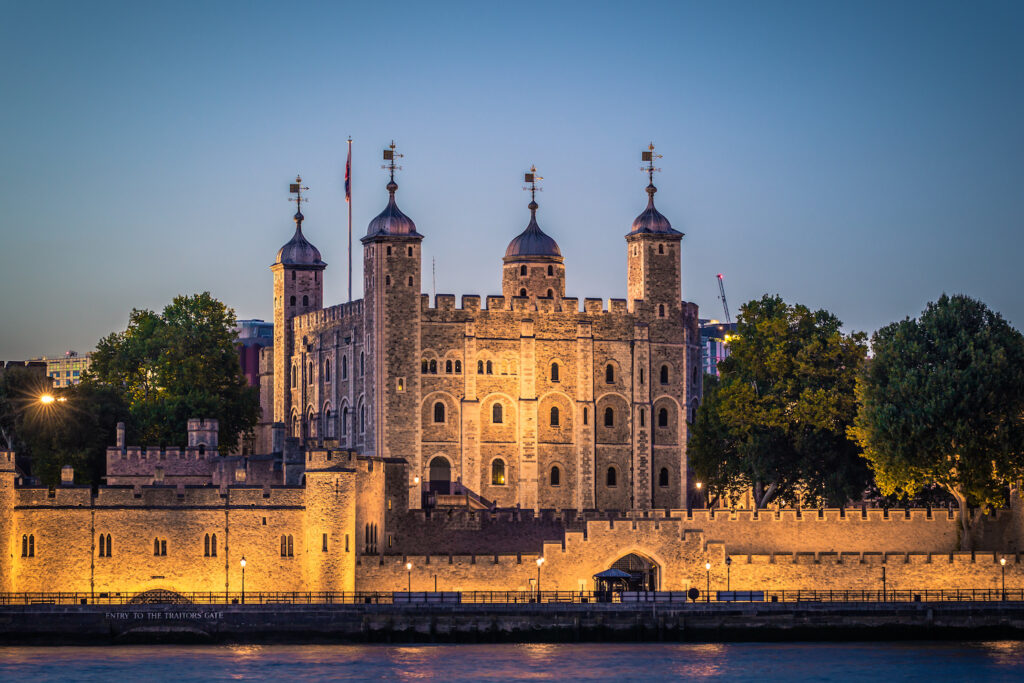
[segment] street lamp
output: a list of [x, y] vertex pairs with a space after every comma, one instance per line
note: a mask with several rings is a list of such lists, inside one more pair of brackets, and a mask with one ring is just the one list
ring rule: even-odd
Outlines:
[[699, 481], [695, 484], [701, 504], [701, 507], [705, 507], [704, 500], [702, 492], [702, 482]]
[[407, 570], [408, 576], [408, 580], [407, 591], [411, 594], [411, 575], [412, 563], [408, 561], [405, 566]]
[[731, 557], [726, 557], [725, 562], [727, 569], [727, 592], [731, 590], [731, 564], [732, 562]]
[[241, 598], [242, 604], [245, 604], [245, 572], [246, 562], [244, 554], [240, 561], [241, 570], [242, 574], [241, 587]]
[[545, 559], [543, 557], [539, 557], [536, 561], [537, 565], [537, 599], [538, 605], [541, 601], [541, 568], [544, 563]]
[[50, 394], [42, 394], [39, 399], [40, 403], [44, 405], [50, 405], [56, 400], [54, 396]]
[[705, 566], [707, 576], [706, 589], [706, 602], [710, 603], [710, 575], [711, 563], [706, 561]]
[[1001, 600], [1006, 601], [1005, 578], [1005, 568], [1007, 560], [1006, 560], [1005, 556], [1000, 558], [1001, 571], [1002, 579], [1002, 587]]

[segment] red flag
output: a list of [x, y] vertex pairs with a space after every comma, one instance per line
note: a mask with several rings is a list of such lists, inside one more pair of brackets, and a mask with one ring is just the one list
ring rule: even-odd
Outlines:
[[350, 202], [351, 198], [351, 143], [348, 149], [348, 153], [345, 174], [345, 195], [346, 202]]

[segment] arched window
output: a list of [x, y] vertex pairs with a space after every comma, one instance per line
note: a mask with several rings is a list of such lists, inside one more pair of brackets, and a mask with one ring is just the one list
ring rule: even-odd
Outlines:
[[309, 300], [308, 295], [303, 295], [303, 306], [305, 307], [309, 305]]
[[553, 466], [551, 469], [549, 482], [551, 486], [560, 486], [560, 471], [558, 466]]
[[391, 282], [391, 280], [390, 275], [386, 275], [386, 283], [385, 281], [386, 286], [390, 286]]
[[492, 463], [491, 472], [491, 481], [492, 485], [505, 485], [506, 478], [505, 475], [505, 464], [503, 460], [499, 458], [494, 460]]
[[607, 407], [605, 411], [604, 422], [606, 427], [610, 427], [614, 426], [614, 412], [611, 407]]
[[520, 268], [520, 275], [522, 276], [526, 276], [527, 274], [527, 266], [523, 265]]
[[200, 444], [198, 448], [198, 452], [200, 456], [202, 456], [206, 454], [206, 448], [205, 444]]
[[408, 286], [412, 287], [414, 282], [413, 277], [414, 276], [409, 276], [408, 279]]
[[366, 413], [365, 406], [360, 406], [360, 433], [365, 433], [365, 417]]
[[422, 374], [427, 374], [429, 369], [428, 359], [423, 359], [421, 365], [421, 370]]
[[553, 291], [552, 289], [548, 289], [547, 292], [547, 298], [553, 298]]
[[311, 385], [314, 381], [314, 372], [313, 363], [309, 361], [308, 366], [308, 373], [307, 382]]
[[548, 264], [547, 271], [547, 275], [549, 276], [553, 276], [553, 266], [549, 265]]
[[484, 372], [484, 363], [482, 360], [478, 360], [477, 367], [477, 373], [479, 374], [483, 374]]
[[99, 538], [99, 557], [106, 557], [106, 539], [104, 535], [100, 533]]
[[413, 248], [412, 246], [408, 246], [407, 249], [407, 255], [410, 257], [414, 256], [413, 255]]
[[456, 360], [454, 364], [454, 370], [456, 374], [461, 374], [462, 372], [462, 365], [460, 360]]
[[609, 467], [606, 474], [606, 486], [611, 487], [617, 486], [617, 470], [613, 467]]
[[492, 363], [490, 360], [486, 361], [486, 374], [491, 375], [489, 374], [493, 374], [493, 368]]
[[294, 557], [293, 539], [292, 535], [288, 535], [287, 540], [287, 548], [289, 557]]
[[386, 254], [387, 256], [391, 256], [392, 254], [392, 248], [391, 246], [387, 246], [386, 249]]
[[360, 356], [360, 376], [363, 376], [365, 371], [365, 353], [361, 351]]
[[659, 304], [659, 317], [664, 318], [665, 316], [665, 309], [664, 304]]
[[610, 363], [606, 365], [605, 374], [605, 381], [610, 384], [615, 382], [615, 373], [614, 366]]
[[342, 355], [341, 379], [347, 379], [348, 371], [347, 356]]
[[281, 535], [280, 540], [280, 554], [283, 558], [287, 556], [287, 539], [286, 535]]
[[527, 295], [527, 291], [525, 288], [521, 288], [520, 291], [519, 296], [522, 297], [526, 297]]
[[589, 412], [587, 407], [583, 407], [583, 424], [588, 426], [589, 422]]
[[668, 422], [668, 411], [664, 408], [660, 408], [658, 415], [658, 427], [667, 427], [669, 423]]
[[552, 382], [559, 382], [559, 367], [557, 363], [552, 363], [551, 368], [550, 374], [550, 378]]
[[290, 297], [290, 304], [291, 306], [295, 306], [296, 304], [296, 298], [294, 295]]
[[669, 369], [667, 365], [662, 365], [660, 371], [660, 383], [664, 385], [669, 384]]
[[429, 370], [431, 374], [437, 374], [437, 361], [432, 359], [429, 363]]
[[210, 535], [206, 534], [204, 538], [204, 557], [210, 557]]
[[645, 411], [642, 407], [639, 412], [639, 426], [641, 427], [645, 427], [645, 415], [646, 415]]
[[667, 468], [661, 468], [659, 475], [659, 486], [664, 487], [669, 486], [669, 473]]
[[692, 369], [692, 383], [695, 385], [697, 381], [697, 368], [695, 364]]
[[159, 539], [154, 539], [154, 556], [159, 556], [160, 552], [160, 546]]
[[210, 547], [212, 557], [217, 557], [217, 539], [216, 534], [212, 534], [211, 537], [211, 549]]
[[445, 373], [450, 375], [453, 371], [453, 363], [450, 359], [445, 362]]
[[326, 437], [330, 439], [335, 438], [335, 429], [333, 415], [330, 406], [325, 406], [323, 417], [324, 431]]
[[658, 247], [658, 253], [660, 254], [664, 254], [664, 246], [663, 244], [659, 244]]
[[433, 418], [435, 423], [445, 423], [445, 403], [439, 401], [434, 404], [433, 411]]
[[499, 424], [503, 422], [503, 411], [501, 403], [495, 403], [492, 408], [492, 423]]
[[550, 426], [555, 427], [559, 427], [559, 409], [556, 407], [552, 407], [550, 411]]
[[342, 410], [342, 423], [341, 427], [343, 436], [348, 434], [349, 413], [349, 409], [346, 405]]
[[331, 374], [331, 363], [329, 358], [325, 362], [325, 367], [324, 371], [325, 377], [325, 382], [329, 383], [332, 381]]
[[292, 369], [291, 378], [291, 384], [292, 388], [296, 388], [297, 384], [297, 367], [293, 365]]
[[106, 534], [106, 549], [107, 557], [112, 557], [112, 540], [110, 534]]

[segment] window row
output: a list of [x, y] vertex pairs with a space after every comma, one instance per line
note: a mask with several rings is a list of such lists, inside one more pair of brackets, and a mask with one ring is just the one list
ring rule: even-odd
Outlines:
[[364, 536], [364, 554], [377, 554], [378, 530], [377, 523], [368, 523], [365, 525]]
[[[407, 256], [411, 257], [414, 255], [413, 246], [407, 246]], [[392, 246], [386, 246], [386, 255], [391, 257], [392, 253]]]
[[[447, 374], [462, 374], [462, 364], [461, 360], [448, 360], [444, 362], [444, 372]], [[424, 359], [421, 364], [422, 374], [438, 374], [439, 364], [437, 360], [429, 360]]]
[[[326, 359], [324, 365], [324, 382], [329, 383], [333, 381], [332, 368], [332, 364], [330, 359]], [[344, 381], [348, 379], [348, 367], [347, 356], [343, 355], [341, 358], [341, 372], [340, 379]], [[316, 377], [314, 364], [311, 360], [308, 364], [307, 383], [312, 385], [315, 381]], [[293, 364], [291, 372], [291, 388], [298, 388], [298, 366]], [[359, 359], [359, 376], [362, 377], [365, 373], [365, 354], [361, 351]]]
[[[414, 286], [414, 277], [410, 275], [407, 279], [407, 285], [411, 287]], [[386, 275], [385, 282], [386, 286], [391, 286], [391, 275]]]
[[[528, 276], [528, 269], [526, 265], [520, 265], [520, 276]], [[547, 265], [547, 276], [554, 276], [554, 269], [552, 265]]]
[[[527, 288], [521, 288], [519, 294], [520, 297], [528, 297]], [[553, 298], [554, 294], [553, 290], [549, 288], [546, 294], [546, 298]]]

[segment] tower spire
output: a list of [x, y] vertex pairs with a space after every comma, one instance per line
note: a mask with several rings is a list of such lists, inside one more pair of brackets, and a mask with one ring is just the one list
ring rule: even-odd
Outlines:
[[297, 175], [295, 182], [290, 184], [289, 192], [297, 196], [291, 197], [287, 200], [296, 202], [296, 211], [294, 218], [298, 230], [301, 230], [301, 224], [304, 217], [301, 211], [301, 202], [308, 202], [308, 199], [302, 197], [302, 192], [310, 189], [302, 185], [301, 175]]
[[544, 179], [538, 175], [535, 165], [531, 165], [531, 170], [524, 175], [524, 182], [529, 184], [523, 187], [523, 191], [531, 191], [531, 201], [528, 206], [531, 212], [531, 222], [535, 222], [535, 217], [536, 211], [539, 207], [535, 200], [535, 193], [543, 189], [537, 186], [537, 182]]
[[655, 167], [654, 163], [656, 159], [661, 159], [663, 155], [654, 153], [655, 147], [652, 141], [646, 150], [642, 152], [642, 161], [647, 162], [646, 165], [641, 167], [641, 170], [647, 173], [649, 177], [649, 184], [646, 189], [649, 196], [649, 205], [653, 205], [653, 197], [657, 190], [653, 183], [654, 172], [661, 172], [660, 168]]
[[383, 161], [389, 162], [381, 166], [381, 168], [389, 171], [390, 179], [387, 188], [392, 198], [398, 187], [395, 181], [395, 170], [402, 170], [402, 166], [396, 165], [396, 159], [404, 158], [404, 155], [396, 152], [396, 145], [393, 139], [387, 149], [383, 149]]

